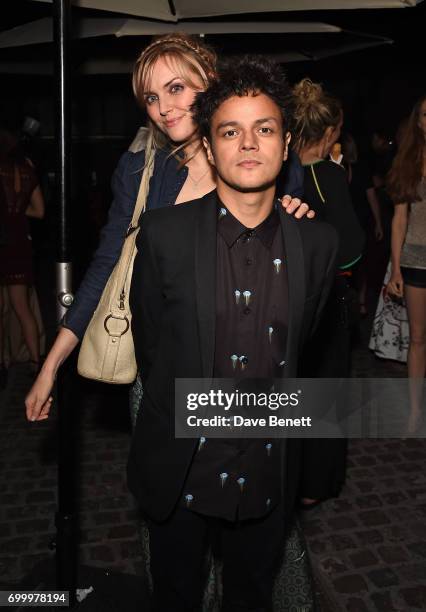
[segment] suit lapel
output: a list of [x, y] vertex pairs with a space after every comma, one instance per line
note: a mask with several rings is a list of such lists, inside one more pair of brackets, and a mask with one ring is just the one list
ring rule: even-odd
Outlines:
[[216, 309], [216, 264], [217, 224], [217, 203], [216, 190], [203, 198], [198, 210], [195, 245], [195, 273], [197, 316], [199, 330], [203, 377], [213, 377], [215, 337]]
[[299, 345], [303, 315], [306, 289], [305, 276], [304, 253], [298, 225], [298, 221], [294, 219], [282, 210], [281, 204], [279, 204], [279, 212], [284, 241], [284, 245], [286, 260], [286, 264], [288, 283], [288, 298], [289, 302], [288, 315], [288, 336], [286, 354], [286, 362], [287, 366], [284, 370], [284, 376], [289, 377], [296, 377], [299, 354]]

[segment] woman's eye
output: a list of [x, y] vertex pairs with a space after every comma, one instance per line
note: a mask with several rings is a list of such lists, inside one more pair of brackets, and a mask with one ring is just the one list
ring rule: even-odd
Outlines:
[[145, 98], [145, 101], [147, 105], [151, 105], [153, 103], [157, 100], [157, 96], [153, 95], [150, 95]]
[[171, 86], [170, 91], [173, 94], [179, 93], [184, 90], [184, 86], [180, 84], [175, 84]]

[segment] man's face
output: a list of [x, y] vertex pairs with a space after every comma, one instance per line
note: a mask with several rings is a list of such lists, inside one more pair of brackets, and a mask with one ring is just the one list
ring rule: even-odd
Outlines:
[[219, 106], [212, 118], [210, 143], [204, 139], [209, 160], [216, 168], [219, 181], [240, 192], [252, 192], [263, 191], [274, 183], [284, 161], [287, 157], [290, 134], [283, 135], [283, 122], [279, 107], [265, 94], [239, 97], [235, 96], [228, 99]]

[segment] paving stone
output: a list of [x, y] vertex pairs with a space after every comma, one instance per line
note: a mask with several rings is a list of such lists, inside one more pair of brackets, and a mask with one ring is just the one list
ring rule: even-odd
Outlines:
[[379, 507], [383, 505], [382, 501], [378, 495], [372, 494], [374, 495], [367, 495], [361, 496], [356, 498], [356, 503], [359, 507], [364, 509], [367, 508], [372, 508]]
[[422, 563], [418, 563], [416, 564], [406, 564], [399, 567], [399, 574], [409, 582], [422, 583], [426, 584], [426, 564]]
[[54, 501], [56, 497], [53, 491], [45, 490], [47, 491], [34, 491], [28, 494], [25, 502], [29, 504], [34, 503], [38, 503], [49, 502]]
[[328, 520], [328, 523], [332, 529], [337, 530], [353, 529], [358, 526], [358, 522], [353, 517], [343, 516], [338, 517], [334, 518]]
[[141, 557], [141, 543], [137, 540], [129, 540], [120, 544], [121, 555], [123, 559], [135, 559]]
[[391, 491], [393, 492], [384, 493], [383, 492], [382, 497], [385, 503], [393, 506], [398, 504], [403, 503], [408, 499], [403, 491]]
[[369, 526], [377, 526], [386, 524], [391, 522], [389, 518], [383, 511], [375, 510], [360, 512], [358, 516], [360, 520], [364, 525]]
[[378, 612], [398, 612], [403, 610], [399, 607], [394, 607], [394, 603], [393, 598], [391, 593], [387, 591], [381, 591], [372, 594], [371, 599], [374, 605], [374, 609]]
[[398, 585], [399, 583], [398, 577], [392, 569], [386, 568], [369, 571], [367, 574], [368, 577], [373, 583], [377, 588], [383, 588]]
[[343, 551], [352, 548], [356, 548], [357, 544], [351, 535], [343, 534], [339, 535], [329, 534], [329, 539], [334, 550], [339, 551]]
[[16, 530], [18, 534], [32, 533], [36, 533], [48, 530], [50, 525], [50, 521], [46, 519], [37, 519], [35, 520], [23, 521], [16, 523]]
[[369, 550], [365, 549], [366, 550], [361, 550], [356, 552], [349, 555], [350, 560], [354, 567], [356, 569], [377, 564], [378, 560], [375, 554]]
[[388, 564], [401, 563], [407, 560], [408, 556], [405, 550], [400, 546], [382, 546], [377, 549], [380, 556], [384, 562]]
[[410, 611], [416, 609], [422, 610], [426, 610], [426, 585], [418, 585], [414, 587], [404, 588], [400, 589], [400, 593], [408, 607]]
[[344, 562], [340, 558], [336, 557], [326, 557], [321, 559], [319, 563], [320, 567], [323, 572], [327, 574], [332, 575], [344, 572], [348, 570], [348, 568]]
[[131, 525], [118, 525], [108, 530], [108, 538], [112, 539], [116, 539], [120, 538], [121, 539], [134, 537], [137, 531], [136, 525]]
[[352, 597], [348, 599], [346, 608], [348, 612], [369, 612], [369, 609], [366, 604], [362, 599]]
[[15, 537], [17, 538], [7, 539], [2, 541], [1, 548], [1, 554], [5, 555], [14, 554], [19, 555], [19, 554], [28, 550], [30, 543], [30, 537]]
[[415, 556], [420, 557], [426, 559], [426, 541], [420, 541], [422, 542], [418, 542], [412, 543], [407, 545], [407, 549]]
[[349, 594], [358, 593], [362, 591], [367, 591], [368, 587], [366, 582], [362, 575], [358, 574], [351, 574], [333, 580], [334, 587], [338, 593], [344, 593]]
[[89, 556], [92, 561], [110, 562], [115, 560], [115, 556], [112, 547], [105, 544], [101, 544], [103, 545], [99, 545], [91, 547], [89, 551]]

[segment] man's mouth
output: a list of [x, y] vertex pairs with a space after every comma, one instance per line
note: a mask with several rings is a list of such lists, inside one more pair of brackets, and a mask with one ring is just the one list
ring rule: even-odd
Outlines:
[[249, 169], [252, 168], [256, 167], [262, 163], [257, 160], [251, 159], [245, 159], [237, 164], [238, 166]]

